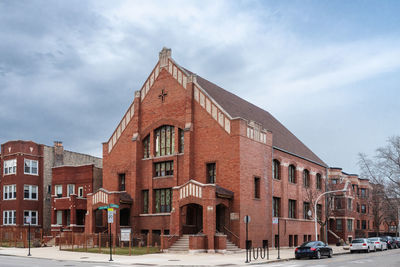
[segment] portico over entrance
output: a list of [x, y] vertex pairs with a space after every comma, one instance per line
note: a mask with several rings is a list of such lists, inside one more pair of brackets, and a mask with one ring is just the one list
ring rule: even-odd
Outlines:
[[107, 209], [103, 209], [100, 207], [107, 207], [113, 204], [118, 206], [118, 208], [114, 208], [115, 212], [114, 221], [111, 226], [111, 230], [114, 235], [119, 232], [121, 227], [127, 227], [131, 226], [131, 218], [130, 213], [133, 200], [131, 196], [127, 193], [123, 191], [109, 191], [105, 189], [101, 188], [98, 191], [92, 194], [88, 194], [87, 207], [87, 211], [85, 225], [85, 232], [87, 233], [104, 232], [107, 228]]
[[215, 184], [203, 184], [195, 180], [191, 180], [184, 184], [173, 188], [173, 196], [171, 216], [171, 234], [180, 236], [184, 234], [197, 235], [206, 235], [206, 241], [203, 249], [213, 252], [215, 248], [214, 237], [217, 232], [223, 233], [223, 227], [229, 228], [226, 218], [229, 213], [234, 193]]

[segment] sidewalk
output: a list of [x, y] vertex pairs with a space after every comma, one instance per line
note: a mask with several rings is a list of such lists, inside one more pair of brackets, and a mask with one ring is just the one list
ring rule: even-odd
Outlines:
[[[205, 253], [195, 254], [183, 254], [161, 253], [136, 256], [131, 256], [113, 255], [113, 264], [140, 265], [184, 266], [185, 265], [208, 266], [245, 266], [246, 254], [247, 253], [243, 252], [242, 253], [232, 254], [209, 254]], [[44, 247], [42, 248], [31, 248], [31, 253], [32, 257], [39, 258], [59, 260], [68, 260], [77, 261], [109, 263], [109, 255], [107, 254], [88, 253], [64, 251], [60, 251], [58, 247]], [[251, 264], [258, 264], [272, 262], [289, 260], [294, 258], [294, 248], [284, 248], [280, 250], [280, 260], [277, 260], [278, 251], [274, 249], [270, 250], [269, 261], [266, 256], [265, 259], [258, 258], [257, 260], [252, 259]], [[7, 255], [27, 257], [28, 252], [28, 248], [16, 248], [0, 247], [0, 255]], [[336, 254], [350, 253], [346, 250], [341, 247], [332, 246], [335, 255]]]

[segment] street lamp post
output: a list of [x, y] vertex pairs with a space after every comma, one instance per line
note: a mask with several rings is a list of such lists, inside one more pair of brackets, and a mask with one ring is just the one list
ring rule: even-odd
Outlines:
[[323, 193], [320, 195], [318, 197], [315, 202], [314, 207], [314, 217], [315, 227], [315, 231], [316, 241], [318, 236], [317, 218], [317, 205], [320, 198], [325, 195], [328, 194], [339, 192], [345, 192], [347, 191], [347, 187], [349, 183], [349, 181], [346, 181], [346, 183], [343, 189], [339, 190], [328, 191]]

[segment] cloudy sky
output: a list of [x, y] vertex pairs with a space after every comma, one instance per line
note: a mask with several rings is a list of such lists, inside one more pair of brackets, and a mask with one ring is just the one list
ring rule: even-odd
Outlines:
[[362, 152], [372, 154], [377, 147], [384, 145], [388, 137], [400, 134], [400, 1], [317, 0], [313, 1], [154, 1], [14, 1], [0, 0], [0, 143], [17, 139], [30, 140], [50, 145], [56, 140], [62, 140], [66, 149], [101, 156], [101, 143], [108, 139], [133, 99], [134, 91], [139, 89], [158, 60], [158, 53], [164, 46], [172, 48], [172, 56], [181, 65], [270, 112], [329, 165], [339, 167], [350, 173], [359, 173], [357, 153]]

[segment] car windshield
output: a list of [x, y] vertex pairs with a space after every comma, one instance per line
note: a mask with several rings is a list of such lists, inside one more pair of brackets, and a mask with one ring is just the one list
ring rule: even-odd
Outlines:
[[369, 238], [369, 240], [374, 241], [379, 241], [379, 238]]
[[362, 239], [356, 239], [352, 241], [353, 245], [355, 243], [362, 243], [366, 242]]
[[310, 242], [306, 242], [301, 245], [301, 247], [312, 247], [317, 245], [318, 243], [318, 241], [314, 241]]

